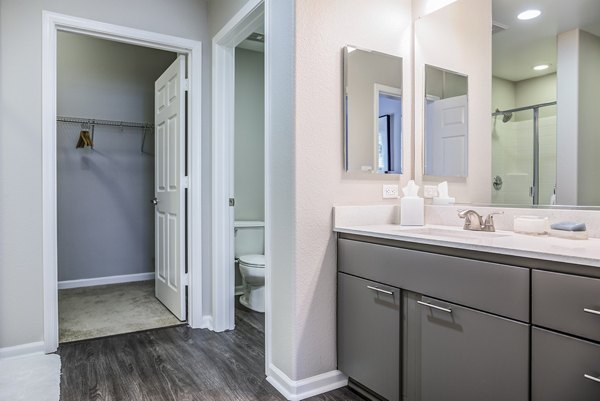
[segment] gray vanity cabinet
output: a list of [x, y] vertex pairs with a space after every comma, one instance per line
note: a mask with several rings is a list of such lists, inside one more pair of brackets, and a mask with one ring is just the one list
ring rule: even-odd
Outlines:
[[560, 400], [595, 401], [600, 400], [600, 323], [600, 279], [545, 271], [533, 270], [532, 277], [532, 321], [535, 326], [532, 331], [532, 401], [556, 401]]
[[406, 334], [412, 340], [405, 342], [407, 363], [406, 369], [415, 375], [407, 381], [405, 392], [407, 400], [422, 401], [527, 401], [529, 396], [529, 325], [406, 291], [405, 299], [407, 315]]
[[401, 324], [400, 317], [401, 291], [396, 288], [342, 273], [338, 273], [338, 369], [367, 388], [391, 401], [400, 400], [400, 365], [401, 361], [400, 348], [400, 336]]
[[532, 331], [532, 401], [564, 401], [568, 400], [581, 401], [600, 401], [600, 345], [565, 335], [534, 327]]
[[338, 243], [338, 369], [358, 383], [388, 400], [423, 401], [527, 401], [529, 396], [529, 350], [530, 336], [529, 313], [529, 270], [513, 266], [339, 238]]

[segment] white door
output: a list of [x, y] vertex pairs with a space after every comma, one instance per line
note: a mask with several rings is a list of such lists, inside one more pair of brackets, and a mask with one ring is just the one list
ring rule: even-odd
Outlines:
[[185, 185], [185, 140], [185, 56], [179, 56], [177, 60], [167, 69], [155, 83], [155, 216], [155, 295], [179, 320], [186, 320], [185, 287], [186, 283], [185, 264]]
[[467, 96], [463, 95], [434, 101], [427, 104], [427, 118], [426, 153], [425, 168], [425, 175], [467, 177], [468, 115]]

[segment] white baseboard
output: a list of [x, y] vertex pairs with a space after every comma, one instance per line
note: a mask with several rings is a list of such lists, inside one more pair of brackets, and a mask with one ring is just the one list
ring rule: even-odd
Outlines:
[[200, 328], [212, 330], [214, 330], [213, 319], [214, 318], [210, 315], [204, 315], [202, 318], [202, 322]]
[[235, 287], [235, 295], [242, 295], [244, 292], [245, 287], [242, 285], [240, 285]]
[[36, 342], [23, 344], [15, 346], [0, 348], [0, 359], [3, 359], [19, 357], [34, 355], [43, 355], [45, 350], [44, 342], [40, 341], [41, 342]]
[[155, 272], [146, 272], [148, 273], [143, 273], [113, 276], [85, 279], [61, 281], [58, 282], [58, 289], [66, 289], [102, 285], [123, 283], [141, 281], [151, 280], [155, 278]]
[[271, 364], [269, 366], [269, 373], [266, 380], [272, 385], [287, 399], [293, 401], [301, 400], [346, 386], [348, 382], [347, 377], [342, 372], [335, 370], [300, 380], [293, 380], [275, 366]]

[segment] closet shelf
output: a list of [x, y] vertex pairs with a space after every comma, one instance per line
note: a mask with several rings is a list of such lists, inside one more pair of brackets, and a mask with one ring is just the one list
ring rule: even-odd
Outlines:
[[57, 122], [73, 123], [94, 125], [109, 126], [128, 128], [132, 128], [153, 129], [155, 124], [143, 122], [131, 122], [110, 120], [83, 118], [57, 116]]
[[144, 151], [144, 147], [148, 131], [152, 131], [154, 128], [154, 124], [143, 122], [131, 122], [111, 120], [96, 119], [84, 118], [57, 116], [57, 122], [82, 124], [82, 129], [87, 129], [91, 128], [91, 140], [92, 144], [91, 147], [93, 150], [94, 128], [96, 126], [108, 126], [124, 128], [139, 128], [143, 130], [143, 134], [140, 151], [145, 154], [153, 156], [153, 154]]

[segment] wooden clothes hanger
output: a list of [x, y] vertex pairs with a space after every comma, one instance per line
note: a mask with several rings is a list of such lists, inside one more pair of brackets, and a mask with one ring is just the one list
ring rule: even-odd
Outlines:
[[82, 126], [78, 140], [76, 144], [76, 148], [80, 148], [91, 147], [93, 148], [93, 142], [90, 134], [89, 127], [89, 123], [83, 123]]

